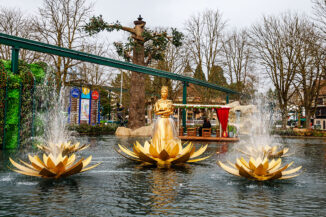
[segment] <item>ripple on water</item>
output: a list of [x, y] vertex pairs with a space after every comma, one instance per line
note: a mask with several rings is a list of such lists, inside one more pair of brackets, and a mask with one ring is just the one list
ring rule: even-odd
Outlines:
[[[216, 164], [216, 160], [225, 160], [220, 156], [214, 155], [203, 163], [189, 165], [184, 168], [160, 169], [148, 167], [141, 167], [136, 163], [132, 163], [116, 154], [113, 147], [118, 141], [115, 137], [106, 136], [102, 138], [91, 138], [94, 142], [91, 148], [80, 152], [81, 156], [93, 155], [93, 162], [103, 162], [99, 167], [81, 174], [64, 179], [56, 180], [45, 180], [34, 177], [27, 177], [8, 170], [6, 166], [0, 168], [0, 216], [122, 216], [152, 216], [156, 215], [161, 216], [309, 216], [313, 215], [326, 216], [326, 160], [323, 155], [326, 151], [326, 145], [321, 144], [299, 145], [294, 155], [283, 161], [294, 161], [296, 165], [302, 165], [305, 170], [303, 174], [293, 180], [282, 180], [263, 183], [249, 181], [243, 178], [233, 176], [220, 169]], [[26, 159], [26, 151], [16, 153], [17, 158]], [[213, 153], [220, 145], [209, 146], [209, 152]], [[132, 140], [126, 140], [125, 145], [131, 144]], [[0, 162], [4, 166], [8, 162]], [[4, 159], [10, 155], [5, 155]]]

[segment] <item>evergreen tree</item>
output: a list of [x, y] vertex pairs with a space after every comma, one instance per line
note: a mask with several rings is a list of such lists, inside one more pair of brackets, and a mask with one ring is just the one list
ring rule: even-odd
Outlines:
[[[225, 77], [224, 76], [223, 70], [220, 66], [216, 65], [213, 65], [210, 70], [208, 78], [208, 82], [214, 84], [218, 85], [222, 87], [227, 87], [228, 85]], [[216, 90], [210, 89], [209, 89], [208, 93], [209, 97], [208, 95], [209, 100], [215, 99], [218, 97], [224, 97], [225, 95], [224, 93]]]
[[183, 74], [185, 76], [189, 76], [193, 77], [193, 75], [194, 77], [193, 72], [188, 60], [186, 61], [186, 65], [184, 69]]
[[194, 77], [195, 78], [201, 80], [206, 81], [206, 80], [205, 76], [203, 72], [201, 63], [199, 63], [196, 68], [195, 70]]
[[[194, 74], [194, 78], [201, 80], [206, 81], [206, 79], [204, 73], [202, 69], [202, 67], [201, 63], [199, 63], [196, 68]], [[196, 88], [197, 92], [202, 94], [203, 98], [202, 96], [202, 102], [206, 102], [208, 97], [208, 93], [209, 92], [205, 91], [205, 88], [201, 86], [196, 86]]]

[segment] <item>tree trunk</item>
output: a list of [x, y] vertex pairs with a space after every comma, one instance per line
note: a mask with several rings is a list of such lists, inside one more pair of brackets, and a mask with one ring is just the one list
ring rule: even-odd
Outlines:
[[311, 129], [311, 124], [310, 126], [311, 119], [310, 121], [311, 117], [311, 114], [310, 109], [307, 105], [307, 107], [305, 107], [306, 115], [305, 128], [307, 129]]
[[[132, 72], [131, 75], [131, 82], [130, 95], [129, 116], [129, 120], [128, 127], [132, 129], [135, 129], [141, 127], [145, 125], [145, 75], [141, 73], [136, 72]], [[139, 65], [144, 65], [144, 44], [135, 40], [136, 43], [133, 50], [133, 63]]]
[[281, 106], [282, 114], [282, 128], [285, 129], [286, 129], [288, 119], [287, 104], [283, 104], [282, 108]]

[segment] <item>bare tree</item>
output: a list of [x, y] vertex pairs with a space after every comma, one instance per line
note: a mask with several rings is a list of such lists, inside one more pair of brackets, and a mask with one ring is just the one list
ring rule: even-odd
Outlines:
[[[185, 54], [185, 50], [184, 46], [178, 47], [173, 46], [173, 44], [169, 43], [168, 44], [166, 49], [164, 52], [163, 59], [159, 61], [156, 61], [151, 64], [152, 67], [163, 70], [178, 74], [182, 74], [185, 66], [186, 64], [187, 57]], [[154, 78], [154, 84], [156, 80], [165, 80], [166, 82], [167, 83], [161, 82], [161, 84], [165, 85], [170, 86], [169, 94], [170, 98], [174, 99], [176, 96], [177, 91], [181, 87], [182, 83], [178, 81], [170, 80], [171, 79], [162, 78], [156, 77], [158, 78]], [[157, 94], [159, 94], [161, 90], [161, 86], [156, 86], [158, 85], [153, 84], [153, 88], [154, 88], [153, 92]]]
[[[92, 9], [92, 5], [87, 5], [85, 0], [43, 0], [43, 5], [38, 9], [39, 16], [33, 18], [33, 29], [35, 33], [34, 37], [38, 40], [47, 43], [70, 49], [81, 50], [83, 42], [87, 36], [87, 34], [80, 30], [86, 23]], [[73, 61], [72, 59], [60, 57], [61, 56], [50, 55], [54, 65], [56, 76], [55, 74], [56, 85], [58, 89], [66, 82], [68, 69], [76, 65], [78, 61]]]
[[[0, 32], [7, 34], [24, 38], [29, 38], [30, 40], [32, 36], [31, 23], [31, 18], [23, 14], [23, 12], [19, 9], [14, 9], [6, 8], [2, 7], [1, 9], [0, 7]], [[20, 53], [19, 58], [29, 63], [34, 61], [40, 57], [37, 53], [26, 50], [21, 50]], [[5, 60], [11, 59], [11, 48], [10, 46], [0, 45], [0, 51], [1, 59], [7, 59]]]
[[223, 65], [230, 85], [239, 92], [243, 92], [247, 88], [251, 89], [250, 85], [251, 86], [254, 81], [254, 64], [252, 48], [249, 43], [248, 36], [246, 30], [242, 30], [238, 32], [235, 30], [227, 36], [224, 41], [223, 39], [222, 46], [223, 50], [222, 57]]
[[[78, 74], [80, 75], [80, 79], [91, 85], [107, 85], [109, 84], [108, 80], [112, 77], [112, 73], [110, 68], [101, 65], [83, 62], [76, 66], [77, 68]], [[108, 53], [108, 46], [104, 43], [94, 43], [90, 44], [84, 44], [81, 49], [83, 52], [90, 53], [100, 56], [106, 56]]]
[[225, 26], [225, 22], [223, 21], [221, 13], [217, 10], [207, 10], [202, 13], [191, 17], [187, 20], [185, 25], [186, 33], [186, 46], [189, 52], [192, 61], [197, 65], [201, 64], [204, 68], [207, 74], [207, 79], [211, 68], [215, 65], [218, 65], [218, 57], [221, 51], [222, 47], [222, 32]]
[[312, 0], [313, 6], [314, 15], [314, 20], [318, 23], [317, 28], [321, 31], [324, 36], [326, 36], [326, 1], [324, 0]]
[[256, 57], [264, 68], [266, 73], [271, 80], [276, 89], [278, 102], [281, 110], [283, 126], [285, 128], [287, 123], [288, 107], [288, 101], [296, 91], [293, 87], [293, 82], [298, 64], [296, 49], [301, 39], [298, 37], [297, 33], [299, 30], [300, 20], [298, 15], [287, 14], [283, 14], [278, 18], [271, 16], [267, 17], [263, 17], [263, 22], [252, 27], [250, 38], [256, 51], [257, 56]]
[[322, 40], [320, 36], [317, 32], [314, 26], [311, 22], [306, 19], [302, 18], [302, 20], [299, 31], [297, 33], [301, 40], [296, 49], [297, 53], [298, 66], [297, 71], [294, 82], [296, 89], [301, 101], [301, 105], [305, 108], [306, 119], [305, 126], [306, 128], [310, 128], [310, 121], [311, 117], [315, 112], [320, 89], [323, 72], [326, 68], [325, 66], [326, 60], [325, 61], [326, 55]]

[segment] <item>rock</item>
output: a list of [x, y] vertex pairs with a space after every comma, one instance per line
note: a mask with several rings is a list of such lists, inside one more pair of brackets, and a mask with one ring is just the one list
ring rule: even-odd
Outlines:
[[153, 126], [151, 125], [147, 126], [141, 127], [131, 132], [131, 136], [139, 136], [150, 137], [152, 134], [152, 130]]
[[116, 136], [130, 136], [131, 134], [132, 129], [131, 131], [131, 129], [124, 127], [118, 127], [115, 133]]
[[[251, 128], [250, 127], [250, 126], [254, 126], [255, 119], [253, 118], [253, 114], [257, 112], [257, 107], [254, 105], [243, 105], [243, 106], [237, 101], [236, 101], [226, 105], [230, 107], [229, 116], [229, 123], [230, 125], [234, 125], [238, 128], [240, 133], [243, 134], [249, 134]], [[237, 122], [236, 117], [236, 111], [240, 111], [240, 121], [239, 123], [235, 123]]]
[[116, 136], [135, 136], [150, 137], [152, 135], [152, 131], [153, 125], [149, 125], [149, 126], [140, 127], [140, 128], [133, 130], [129, 128], [123, 127], [118, 127], [115, 133]]

